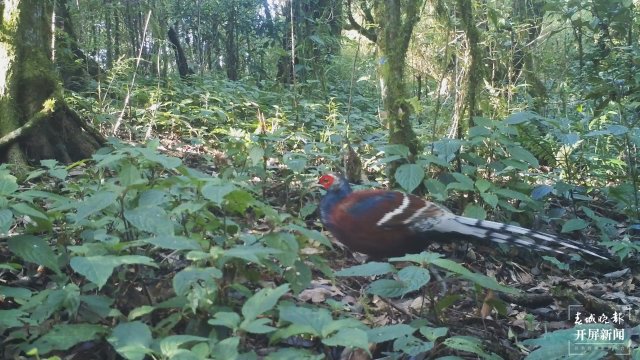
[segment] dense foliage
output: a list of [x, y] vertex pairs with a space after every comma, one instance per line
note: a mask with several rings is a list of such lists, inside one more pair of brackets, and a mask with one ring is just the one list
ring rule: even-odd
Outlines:
[[[67, 165], [48, 159], [26, 172], [6, 164], [0, 167], [0, 231], [7, 236], [0, 243], [0, 347], [4, 356], [114, 356], [113, 351], [128, 359], [338, 358], [348, 352], [399, 357], [423, 352], [487, 358], [548, 357], [574, 334], [562, 329], [544, 338], [544, 318], [524, 305], [509, 313], [509, 302], [492, 294], [520, 295], [526, 280], [512, 280], [521, 268], [513, 264], [506, 276], [491, 255], [472, 254], [484, 267], [465, 266], [443, 257], [448, 249], [359, 264], [323, 234], [316, 211], [320, 192], [313, 187], [318, 174], [343, 168], [347, 141], [355, 150], [363, 165], [362, 188], [389, 185], [386, 169], [391, 164], [398, 166], [392, 179], [403, 191], [420, 193], [467, 216], [513, 222], [590, 241], [609, 248], [616, 261], [637, 254], [640, 213], [638, 95], [637, 65], [640, 58], [637, 41], [627, 41], [626, 25], [638, 29], [632, 2], [604, 0], [582, 8], [579, 3], [551, 1], [534, 16], [508, 19], [501, 4], [483, 4], [480, 10], [489, 15], [481, 28], [491, 63], [483, 65], [484, 87], [478, 88], [478, 109], [464, 131], [445, 137], [461, 121], [462, 101], [453, 93], [467, 86], [451, 74], [449, 86], [443, 84], [466, 50], [460, 42], [451, 50], [456, 13], [444, 2], [430, 10], [435, 18], [423, 16], [408, 54], [410, 67], [430, 91], [412, 85], [412, 126], [423, 148], [414, 158], [403, 144], [389, 144], [377, 88], [374, 56], [359, 40], [339, 39], [324, 13], [298, 8], [321, 34], [305, 40], [307, 60], [294, 70], [304, 75], [291, 85], [278, 74], [277, 61], [283, 56], [278, 37], [248, 21], [261, 14], [259, 1], [236, 2], [243, 10], [208, 1], [199, 11], [166, 1], [160, 11], [171, 11], [192, 34], [191, 55], [208, 74], [182, 78], [136, 67], [132, 45], [129, 58], [94, 57], [108, 68], [105, 76], [66, 96], [69, 104], [103, 133], [111, 134], [121, 120], [114, 138], [90, 159]], [[245, 55], [231, 72], [243, 80], [230, 80], [215, 71], [229, 64], [222, 49], [231, 30], [246, 35], [247, 41], [230, 50]], [[462, 320], [475, 310], [508, 324], [480, 323], [508, 331], [482, 336]], [[572, 275], [594, 277], [593, 269], [547, 257], [543, 267], [573, 270]], [[536, 58], [541, 74], [536, 78], [514, 72], [516, 56]], [[550, 39], [531, 50], [526, 40], [529, 29], [543, 27]], [[557, 292], [562, 306], [571, 302], [559, 280], [540, 279]], [[97, 26], [93, 38], [81, 33], [81, 43], [99, 45], [108, 40]], [[595, 359], [617, 350], [607, 346], [590, 352]], [[200, 17], [215, 22], [214, 13], [222, 17], [212, 26], [196, 26]], [[108, 2], [115, 14], [127, 14], [120, 2]], [[82, 17], [72, 11], [81, 26], [102, 20]], [[284, 16], [273, 21], [276, 31], [286, 31]], [[233, 16], [235, 28], [217, 32]], [[391, 299], [413, 300], [402, 308]], [[554, 44], [565, 42], [563, 53], [555, 51]], [[617, 284], [621, 294], [632, 286]], [[157, 37], [164, 23], [154, 23]], [[515, 346], [497, 343], [508, 338]]]

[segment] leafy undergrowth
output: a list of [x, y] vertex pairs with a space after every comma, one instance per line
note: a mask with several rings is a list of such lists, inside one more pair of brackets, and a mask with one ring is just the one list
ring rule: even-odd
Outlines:
[[[313, 187], [319, 173], [338, 167], [346, 133], [362, 157], [369, 188], [379, 185], [385, 165], [397, 160], [400, 164], [394, 180], [406, 191], [421, 191], [469, 216], [530, 224], [539, 220], [569, 236], [581, 232], [609, 247], [613, 255], [626, 260], [639, 249], [634, 240], [633, 182], [628, 182], [618, 160], [618, 136], [634, 134], [609, 127], [579, 143], [562, 143], [564, 126], [530, 113], [518, 113], [503, 121], [478, 118], [467, 140], [439, 140], [409, 165], [407, 147], [385, 144], [385, 135], [364, 96], [355, 96], [349, 127], [343, 117], [339, 88], [327, 107], [309, 100], [293, 108], [289, 95], [279, 95], [234, 83], [204, 84], [158, 93], [149, 87], [132, 96], [137, 120], [126, 127], [136, 138], [152, 129], [173, 134], [137, 147], [115, 140], [88, 160], [65, 166], [49, 160], [27, 173], [5, 166], [0, 167], [0, 232], [7, 235], [0, 245], [0, 356], [7, 359], [22, 355], [44, 358], [115, 358], [200, 359], [409, 358], [426, 354], [430, 357], [549, 359], [565, 355], [581, 331], [593, 333], [594, 327], [578, 327], [576, 317], [589, 322], [587, 314], [612, 321], [597, 323], [598, 334], [614, 334], [612, 325], [626, 329], [623, 340], [573, 351], [595, 358], [633, 351], [638, 301], [636, 285], [637, 266], [611, 261], [592, 264], [514, 254], [511, 249], [491, 249], [435, 244], [425, 253], [363, 264], [324, 235], [316, 211], [321, 193]], [[103, 102], [87, 112], [105, 114], [96, 125], [104, 128], [117, 111]], [[606, 138], [611, 152], [590, 157]], [[531, 127], [542, 130], [545, 141], [533, 141]], [[551, 169], [540, 164], [541, 159], [558, 161]], [[631, 305], [622, 318], [618, 305]], [[557, 156], [542, 157], [547, 149]]]

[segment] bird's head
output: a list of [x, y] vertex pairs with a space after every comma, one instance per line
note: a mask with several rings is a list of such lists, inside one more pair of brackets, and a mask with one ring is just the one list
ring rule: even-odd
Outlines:
[[339, 188], [343, 179], [335, 174], [329, 173], [321, 176], [318, 180], [318, 184], [326, 190], [328, 191], [333, 188]]
[[321, 176], [315, 186], [321, 187], [325, 189], [329, 195], [331, 193], [342, 197], [352, 192], [351, 187], [349, 183], [342, 175], [332, 173], [328, 173]]

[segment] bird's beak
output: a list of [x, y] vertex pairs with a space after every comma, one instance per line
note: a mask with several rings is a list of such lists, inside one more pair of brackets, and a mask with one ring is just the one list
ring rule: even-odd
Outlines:
[[309, 186], [312, 188], [325, 188], [320, 184], [318, 183], [314, 183]]

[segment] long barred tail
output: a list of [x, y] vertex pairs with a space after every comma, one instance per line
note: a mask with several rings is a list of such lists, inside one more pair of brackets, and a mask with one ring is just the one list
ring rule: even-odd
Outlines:
[[591, 256], [603, 259], [609, 259], [604, 249], [586, 245], [572, 240], [562, 239], [552, 235], [516, 226], [490, 221], [468, 218], [451, 214], [446, 220], [441, 223], [447, 232], [453, 232], [481, 239], [485, 239], [504, 244], [513, 244], [525, 248], [566, 255], [572, 250], [579, 253], [587, 254]]

